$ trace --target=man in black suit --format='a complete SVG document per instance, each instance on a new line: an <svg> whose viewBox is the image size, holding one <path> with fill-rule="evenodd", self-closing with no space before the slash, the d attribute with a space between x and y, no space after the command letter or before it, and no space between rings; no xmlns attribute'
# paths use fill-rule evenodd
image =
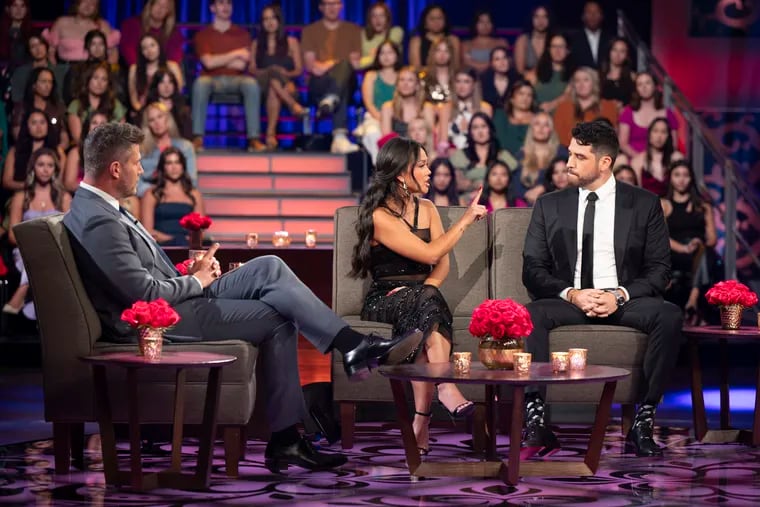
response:
<svg viewBox="0 0 760 507"><path fill-rule="evenodd" d="M681 341L682 316L678 307L663 300L663 293L670 279L670 258L669 237L659 199L648 191L615 181L611 170L620 149L615 130L603 121L579 123L573 130L567 166L570 188L546 194L536 202L524 247L523 282L534 299L528 306L535 328L526 341L527 347L537 361L549 361L548 333L551 329L564 325L597 323L633 327L648 334L649 341L643 365L646 388L633 425L626 438L626 447L640 456L660 456L662 451L652 438L655 410L676 361ZM524 446L544 454L559 447L557 437L543 424L544 401L535 389L526 394L527 420Z"/></svg>
<svg viewBox="0 0 760 507"><path fill-rule="evenodd" d="M585 3L582 16L583 28L574 34L570 42L573 60L577 67L586 66L599 70L603 61L608 58L609 47L613 37L602 28L603 12L599 2L594 0L590 0Z"/></svg>
<svg viewBox="0 0 760 507"><path fill-rule="evenodd" d="M166 337L175 341L247 340L259 347L267 401L267 416L273 433L265 452L266 464L273 472L292 464L313 470L337 467L347 462L345 455L320 453L295 429L306 413L297 365L297 339L299 331L321 352L326 353L334 349L342 352L347 375L354 380L363 378L378 362L399 363L422 343L421 331L389 340L363 335L351 329L312 293L277 256L258 257L222 277L214 254L220 245L214 244L204 257L195 262L188 275L180 276L161 248L137 220L119 205L119 200L135 194L142 170L139 147L144 137L138 128L128 124L109 123L94 130L87 136L84 146L85 177L64 220L83 282L103 325L105 339L122 342L136 341L134 331L120 320L121 311L139 300L166 299L182 318Z"/></svg>

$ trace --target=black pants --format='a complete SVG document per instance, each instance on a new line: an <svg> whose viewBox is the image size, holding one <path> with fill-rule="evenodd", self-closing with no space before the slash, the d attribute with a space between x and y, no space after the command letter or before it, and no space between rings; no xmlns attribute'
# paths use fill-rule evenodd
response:
<svg viewBox="0 0 760 507"><path fill-rule="evenodd" d="M657 404L663 393L667 382L677 360L679 349L683 340L681 332L682 324L682 313L678 307L660 298L650 297L642 297L629 301L607 318L589 318L576 306L559 298L551 299L540 299L527 304L535 328L526 341L526 349L533 354L534 361L549 362L549 348L548 337L551 330L563 325L597 324L627 326L642 331L650 337L643 364L644 376L647 383L646 396L642 401Z"/></svg>
<svg viewBox="0 0 760 507"><path fill-rule="evenodd" d="M348 104L355 89L356 83L356 78L354 70L350 63L344 60L334 65L328 72L321 76L310 75L309 79L308 88L309 102L315 105L327 95L334 94L339 97L339 102L336 109L333 114L333 129L347 129L347 122Z"/></svg>

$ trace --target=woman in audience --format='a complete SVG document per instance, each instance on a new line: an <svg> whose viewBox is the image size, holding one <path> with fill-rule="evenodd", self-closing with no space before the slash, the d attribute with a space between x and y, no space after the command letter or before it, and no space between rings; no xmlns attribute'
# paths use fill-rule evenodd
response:
<svg viewBox="0 0 760 507"><path fill-rule="evenodd" d="M167 61L166 56L158 38L151 34L144 34L139 41L139 51L136 64L129 65L128 78L128 87L130 104L136 119L140 111L145 107L149 85L158 69L164 67L175 76L179 90L183 88L182 72L177 63L171 61Z"/></svg>
<svg viewBox="0 0 760 507"><path fill-rule="evenodd" d="M383 104L381 110L381 134L385 136L393 132L404 138L409 135L409 122L419 117L424 118L431 130L435 124L435 110L433 105L425 101L423 91L415 70L411 67L403 67L398 72L395 89L392 100Z"/></svg>
<svg viewBox="0 0 760 507"><path fill-rule="evenodd" d="M666 294L666 299L684 308L686 324L697 325L701 322L698 313L700 293L710 284L709 266L716 256L712 250L717 240L716 230L712 207L706 198L699 193L691 164L684 160L677 160L670 167L669 182L665 197L661 201L670 237L672 282Z"/></svg>
<svg viewBox="0 0 760 507"><path fill-rule="evenodd" d="M55 131L62 147L68 146L68 134L65 129L66 109L57 92L57 84L53 71L45 67L37 67L32 70L25 88L23 102L14 104L11 127L13 138L17 139L24 118L30 110L37 109L44 111L50 120L50 128Z"/></svg>
<svg viewBox="0 0 760 507"><path fill-rule="evenodd" d="M354 130L353 135L361 137L361 141L372 158L373 164L376 159L379 148L377 142L381 136L382 107L385 103L393 100L397 80L402 66L400 49L391 40L386 40L377 48L375 60L370 69L366 72L362 84L362 99L366 110L362 124Z"/></svg>
<svg viewBox="0 0 760 507"><path fill-rule="evenodd" d="M29 160L33 153L42 148L48 148L56 154L56 163L65 162L65 156L59 141L58 133L51 125L50 119L43 110L32 108L22 120L17 143L10 148L5 159L2 182L5 189L17 191L23 190L28 174Z"/></svg>
<svg viewBox="0 0 760 507"><path fill-rule="evenodd" d="M14 226L22 222L32 219L68 211L72 197L60 185L60 167L55 150L43 147L31 154L27 165L27 169L21 189L17 190L9 202L9 220L8 239L12 246L17 244L13 230ZM31 319L36 319L33 304L24 304L30 283L28 279L19 250L16 246L13 250L14 263L21 274L19 286L8 302L3 308L4 313L18 314L23 308L25 317Z"/></svg>
<svg viewBox="0 0 760 507"><path fill-rule="evenodd" d="M630 165L626 164L616 165L613 171L614 176L617 181L621 181L625 183L629 184L633 186L639 186L638 178L635 170Z"/></svg>
<svg viewBox="0 0 760 507"><path fill-rule="evenodd" d="M565 146L569 146L572 137L571 133L574 126L579 122L588 122L602 117L608 119L614 129L617 125L618 119L618 111L616 103L610 100L601 99L599 79L597 71L589 67L580 67L574 73L570 90L570 96L559 103L554 112L554 126L560 141Z"/></svg>
<svg viewBox="0 0 760 507"><path fill-rule="evenodd" d="M139 15L125 19L121 26L122 38L120 48L125 63L129 66L138 63L139 41L144 34L150 34L157 38L166 55L167 60L177 63L182 63L185 40L176 23L175 1L171 0L147 0L142 11Z"/></svg>
<svg viewBox="0 0 760 507"><path fill-rule="evenodd" d="M422 76L425 92L425 97L427 101L435 105L442 104L450 100L453 86L454 75L457 69L453 55L454 48L448 39L444 38L440 38L433 42L428 57L425 69Z"/></svg>
<svg viewBox="0 0 760 507"><path fill-rule="evenodd" d="M630 164L636 172L637 178L642 187L661 197L665 195L668 183L668 168L673 161L683 159L683 155L675 149L669 123L666 118L661 117L653 119L648 130L648 137L649 141L644 152L637 154L632 160Z"/></svg>
<svg viewBox="0 0 760 507"><path fill-rule="evenodd" d="M555 157L550 163L544 174L544 193L551 192L557 190L561 190L565 188L569 185L567 165L567 158L559 157Z"/></svg>
<svg viewBox="0 0 760 507"><path fill-rule="evenodd" d="M540 57L544 54L546 47L547 36L551 31L549 10L544 6L540 5L533 9L531 17L531 27L529 31L520 35L515 42L514 51L514 55L515 65L517 72L524 75L526 72L535 70L538 64Z"/></svg>
<svg viewBox="0 0 760 507"><path fill-rule="evenodd" d="M61 178L64 189L72 193L75 193L84 174L84 159L83 152L84 142L74 146L68 151L65 163L62 165L63 169L63 173ZM88 133L98 126L108 123L108 118L106 114L102 112L95 111L84 120L83 127L83 132Z"/></svg>
<svg viewBox="0 0 760 507"><path fill-rule="evenodd" d="M524 143L528 128L537 110L535 99L535 90L529 82L520 80L516 82L510 91L509 97L505 109L495 111L493 117L497 138L501 147L514 154L519 152Z"/></svg>
<svg viewBox="0 0 760 507"><path fill-rule="evenodd" d="M446 120L447 124L442 126L441 132L457 150L465 147L467 143L467 132L469 128L470 121L475 113L481 112L490 117L494 114L490 104L482 100L482 96L475 69L459 69L454 76L454 92L449 103L442 104L440 118Z"/></svg>
<svg viewBox="0 0 760 507"><path fill-rule="evenodd" d="M144 194L141 202L142 222L145 228L149 231L156 241L164 246L188 246L187 232L179 225L180 218L191 212L204 213L203 199L200 192L194 187L186 169L187 165L184 154L178 149L174 147L168 147L160 155L156 170L156 185Z"/></svg>
<svg viewBox="0 0 760 507"><path fill-rule="evenodd" d="M87 115L95 111L101 111L107 114L109 121L123 122L127 113L125 106L114 96L108 64L104 61L89 68L83 79L84 86L78 91L77 96L69 105L67 109L67 120L72 144L77 144L81 141L82 124Z"/></svg>
<svg viewBox="0 0 760 507"><path fill-rule="evenodd" d="M146 138L140 148L142 156L141 163L144 171L138 182L137 194L140 198L156 180L156 171L161 153L170 147L174 147L183 153L185 160L184 169L194 186L197 181L197 173L195 153L192 143L180 137L172 116L162 103L152 103L145 107L142 116L142 128Z"/></svg>
<svg viewBox="0 0 760 507"><path fill-rule="evenodd" d="M481 84L483 100L489 103L495 112L504 108L508 99L507 97L513 86L521 77L513 68L506 47L497 47L491 50L489 61L489 66L481 76Z"/></svg>
<svg viewBox="0 0 760 507"><path fill-rule="evenodd" d="M498 160L490 164L484 177L482 194L479 203L486 207L487 211L491 213L496 210L511 207L527 207L525 201L519 198L513 200L509 196L509 189L512 177L511 171L507 165Z"/></svg>
<svg viewBox="0 0 760 507"><path fill-rule="evenodd" d="M156 102L160 102L170 111L179 130L181 137L191 141L193 137L190 108L184 96L180 93L179 84L174 74L166 68L159 68L154 75L149 88L146 104L150 104Z"/></svg>
<svg viewBox="0 0 760 507"><path fill-rule="evenodd" d="M615 101L619 109L629 104L635 87L629 48L627 40L621 37L615 37L610 44L608 58L603 60L601 66L601 74L602 78L601 89L601 97L604 99Z"/></svg>
<svg viewBox="0 0 760 507"><path fill-rule="evenodd" d="M32 25L28 0L6 0L0 23L0 62L6 62L8 71L11 72L28 61L26 50L28 40L32 33Z"/></svg>
<svg viewBox="0 0 760 507"><path fill-rule="evenodd" d="M677 137L678 121L673 111L664 106L662 93L657 87L653 75L648 72L642 72L636 75L635 86L630 105L623 108L620 114L619 139L621 151L632 159L638 154L643 152L647 148L648 129L655 118L664 117L667 122L673 142L673 147L677 146Z"/></svg>
<svg viewBox="0 0 760 507"><path fill-rule="evenodd" d="M403 47L404 31L401 27L392 25L392 15L389 5L381 0L370 5L367 11L365 25L361 34L361 48L360 69L366 69L371 67L375 64L378 51L382 43L389 40L401 52ZM399 57L399 65L403 62Z"/></svg>
<svg viewBox="0 0 760 507"><path fill-rule="evenodd" d="M109 52L108 62L118 64L118 48L122 33L113 29L107 20L99 16L99 2L95 0L74 0L71 5L70 15L62 16L55 20L51 28L43 31L43 35L49 43L52 50L50 56L51 60L58 63L72 63L86 60L88 56L82 43L88 31L96 29L101 31L106 35Z"/></svg>
<svg viewBox="0 0 760 507"><path fill-rule="evenodd" d="M480 10L475 13L472 24L470 28L472 38L462 42L462 63L467 67L473 68L480 74L489 68L491 52L494 48L499 47L508 48L508 42L502 38L498 38L494 36L494 24L490 11Z"/></svg>
<svg viewBox="0 0 760 507"><path fill-rule="evenodd" d="M417 117L408 122L408 137L422 145L428 153L434 153L433 142L433 129L429 121L422 117Z"/></svg>
<svg viewBox="0 0 760 507"><path fill-rule="evenodd" d="M564 99L568 91L568 84L575 69L569 50L569 44L567 38L561 34L550 36L548 49L541 54L535 72L527 73L526 77L534 84L536 92L536 99L541 110L552 113L559 103Z"/></svg>
<svg viewBox="0 0 760 507"><path fill-rule="evenodd" d="M425 198L433 202L437 207L446 206L457 206L461 204L456 181L456 172L450 163L447 158L436 158L433 162L429 164L430 172L430 187L428 191L425 195Z"/></svg>
<svg viewBox="0 0 760 507"><path fill-rule="evenodd" d="M265 97L267 116L266 145L270 150L278 148L277 131L278 122L283 102L297 118L308 114L308 110L297 101L298 91L293 81L303 73L303 66L300 44L296 38L285 34L282 13L278 5L271 5L264 8L261 13L261 28L258 38L252 42L251 52L253 56L248 70L257 78L261 90Z"/></svg>
<svg viewBox="0 0 760 507"><path fill-rule="evenodd" d="M434 44L441 39L446 40L450 49L451 69L459 68L459 60L461 43L456 35L451 34L448 20L445 11L439 4L429 4L423 10L420 15L416 33L409 41L409 65L420 71L425 64L429 67L430 53L434 51Z"/></svg>
<svg viewBox="0 0 760 507"><path fill-rule="evenodd" d="M417 197L429 191L427 155L421 145L408 139L394 138L384 145L379 154L374 178L361 205L356 229L358 240L353 252L351 277L363 278L371 274L372 282L361 313L361 319L392 324L396 335L418 328L424 332L424 341L407 360L416 363L448 363L452 348L452 315L438 288L449 273L449 253L469 225L486 214L485 208L475 203L468 208L463 217L444 232L437 209L430 201ZM411 382L414 395L415 415L412 424L419 452L424 455L430 451L429 440L430 407L435 389L433 383ZM468 416L474 411L474 404L463 396L454 383L436 384L439 401L453 417Z"/></svg>
<svg viewBox="0 0 760 507"><path fill-rule="evenodd" d="M76 98L76 94L83 86L83 79L89 68L107 60L108 54L107 37L102 31L95 29L89 31L85 36L84 43L87 56L86 60L72 63L68 68L63 80L62 93L63 99L67 104ZM113 88L115 97L124 103L128 102L128 94L126 88L126 80L121 67L117 64L109 64L110 81Z"/></svg>

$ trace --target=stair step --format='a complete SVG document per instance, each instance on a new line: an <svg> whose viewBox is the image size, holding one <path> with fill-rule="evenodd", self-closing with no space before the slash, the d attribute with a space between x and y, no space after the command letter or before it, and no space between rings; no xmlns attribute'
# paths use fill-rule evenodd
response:
<svg viewBox="0 0 760 507"><path fill-rule="evenodd" d="M238 153L221 150L215 154L211 149L198 155L197 160L198 173L241 173L250 174L255 173L288 174L343 174L347 172L345 155L321 154L294 154L280 153L254 154Z"/></svg>
<svg viewBox="0 0 760 507"><path fill-rule="evenodd" d="M242 190L255 190L300 191L304 192L311 191L327 191L342 192L349 195L351 191L350 175L346 173L342 174L297 174L245 173L206 173L200 172L198 180L198 186L202 193L218 193L224 189L235 188Z"/></svg>
<svg viewBox="0 0 760 507"><path fill-rule="evenodd" d="M353 197L335 198L318 198L281 196L273 196L268 198L232 197L210 196L206 195L204 199L205 210L207 214L213 217L222 216L229 216L248 217L252 216L291 217L296 216L333 217L336 209L345 206L355 205L357 201Z"/></svg>

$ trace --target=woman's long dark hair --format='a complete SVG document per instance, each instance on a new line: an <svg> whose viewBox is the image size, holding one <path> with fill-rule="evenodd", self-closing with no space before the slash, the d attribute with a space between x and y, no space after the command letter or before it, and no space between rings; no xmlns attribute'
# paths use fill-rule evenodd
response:
<svg viewBox="0 0 760 507"><path fill-rule="evenodd" d="M698 188L694 171L690 163L684 159L680 159L672 162L668 167L668 185L665 198L672 203L674 195L674 190L670 180L670 176L675 168L684 167L688 170L690 177L690 183L687 192L689 196L688 202L691 206L692 213L696 211L702 212L707 201Z"/></svg>
<svg viewBox="0 0 760 507"><path fill-rule="evenodd" d="M655 88L653 96L655 109L658 110L663 109L664 105L664 100L662 92L659 88L657 81L652 73L647 71L643 71L636 74L634 81L634 87L629 106L635 111L640 110L642 98L639 95L635 85L635 83L639 76L646 75L652 79Z"/></svg>
<svg viewBox="0 0 760 507"><path fill-rule="evenodd" d="M451 28L447 14L441 5L435 3L427 5L419 15L418 22L416 29L416 34L424 38L426 35L425 23L428 15L432 10L437 9L441 10L444 15L444 26L442 32L443 36L448 36L451 32Z"/></svg>
<svg viewBox="0 0 760 507"><path fill-rule="evenodd" d="M459 196L457 188L457 183L456 172L447 158L439 157L434 160L429 166L431 172L430 179L430 186L425 198L432 200L434 199L435 195L440 193L435 187L433 182L437 171L441 168L447 168L451 177L450 183L442 195L446 196L449 202L449 206L455 206L459 205Z"/></svg>
<svg viewBox="0 0 760 507"><path fill-rule="evenodd" d="M631 73L633 69L633 65L631 61L631 47L627 39L623 37L614 37L609 43L606 48L606 52L607 58L603 59L600 68L600 81L604 82L608 79L606 77L609 72L611 67L609 55L612 49L616 43L622 43L626 46L627 54L626 58L623 62L621 68L621 73L620 77L621 81L627 81L632 83Z"/></svg>
<svg viewBox="0 0 760 507"><path fill-rule="evenodd" d="M497 160L500 147L498 140L496 138L496 133L494 124L490 117L483 112L480 111L473 114L468 126L467 139L467 145L463 151L470 163L468 167L473 168L479 159L475 147L475 143L472 137L472 127L473 121L477 118L482 119L488 127L490 137L488 153L486 163L487 165Z"/></svg>
<svg viewBox="0 0 760 507"><path fill-rule="evenodd" d="M169 76L174 86L174 92L171 97L174 107L179 103L184 104L184 100L180 92L179 85L176 75L169 70L167 66L159 66L159 67L154 74L149 87L147 95L146 104L150 104L154 102L160 102L160 96L157 88L165 76Z"/></svg>
<svg viewBox="0 0 760 507"><path fill-rule="evenodd" d="M148 88L147 69L148 62L144 55L141 47L142 41L148 38L152 38L157 44L159 48L158 67L167 67L167 58L161 41L155 36L151 34L144 34L140 39L138 45L139 51L138 51L136 67L136 88L138 95L144 94Z"/></svg>
<svg viewBox="0 0 760 507"><path fill-rule="evenodd" d="M544 182L543 182L546 193L548 193L557 189L553 181L553 176L556 170L556 165L561 162L567 163L567 157L558 157L553 158L546 169L544 173Z"/></svg>
<svg viewBox="0 0 760 507"><path fill-rule="evenodd" d="M80 101L80 111L75 112L81 116L90 109L90 100L89 83L97 70L102 69L106 72L108 83L105 93L101 96L97 110L106 114L109 120L113 119L116 98L113 84L113 80L108 62L104 61L87 66L81 82L82 84L75 97Z"/></svg>
<svg viewBox="0 0 760 507"><path fill-rule="evenodd" d="M37 67L32 70L26 83L23 99L24 106L27 111L34 107L34 101L35 95L34 86L39 78L39 75L44 72L48 72L51 76L52 80L52 86L50 95L47 97L46 101L52 108L56 108L60 102L57 91L57 85L54 72L50 68L44 67Z"/></svg>
<svg viewBox="0 0 760 507"><path fill-rule="evenodd" d="M397 178L411 167L415 167L419 158L420 150L424 150L424 146L417 142L407 138L397 137L386 142L380 150L377 157L374 175L360 207L356 228L358 241L354 248L351 262L352 266L349 276L356 278L365 278L369 273L371 266L371 247L370 243L374 236L373 212L379 208L384 208L396 217L403 217L406 209L405 202L409 192L401 186Z"/></svg>
<svg viewBox="0 0 760 507"><path fill-rule="evenodd" d="M37 161L40 157L45 155L50 156L53 160L55 165L55 169L50 181L51 189L51 200L56 210L61 211L63 196L65 192L62 186L60 178L61 169L58 155L55 150L47 147L42 147L32 153L28 161L24 189L24 198L22 208L23 211L28 210L31 203L35 196L35 190L36 178L34 170Z"/></svg>
<svg viewBox="0 0 760 507"><path fill-rule="evenodd" d="M561 78L563 82L568 82L575 71L575 67L572 55L569 51L570 45L567 37L561 33L556 33L552 34L548 34L546 40L546 46L543 53L540 56L536 68L536 74L539 82L546 83L550 81L553 73L553 67L550 52L551 40L556 37L562 37L568 49L568 53L563 63L563 69Z"/></svg>
<svg viewBox="0 0 760 507"><path fill-rule="evenodd" d="M34 140L31 136L28 124L30 117L35 114L41 114L46 120L48 128L48 132L43 142L43 147L55 150L59 143L59 131L51 126L49 117L45 111L35 108L31 108L24 116L21 122L18 138L15 147L14 179L17 181L23 181L26 176L28 169L28 163L32 154Z"/></svg>
<svg viewBox="0 0 760 507"><path fill-rule="evenodd" d="M488 182L490 174L495 167L500 166L505 168L508 178L508 182L507 186L504 190L504 194L508 207L512 207L514 200L509 198L509 191L512 184L512 175L509 167L502 161L496 160L489 164L482 183L483 188L479 204L487 206L489 203L492 190Z"/></svg>
<svg viewBox="0 0 760 507"><path fill-rule="evenodd" d="M668 167L671 162L671 158L675 150L670 126L666 118L662 117L654 118L648 127L647 136L647 141L645 169L648 168L652 161L652 148L649 140L653 129L657 123L664 123L667 130L667 137L663 148L662 161L663 167Z"/></svg>
<svg viewBox="0 0 760 507"><path fill-rule="evenodd" d="M164 191L168 180L167 179L165 173L166 158L172 154L176 154L183 168L183 172L180 177L179 181L185 194L189 197L195 207L196 200L193 194L193 185L191 180L186 171L187 165L186 156L177 148L172 146L165 149L161 154L157 165L156 172L157 178L156 185L152 192L155 197L157 202L160 203L164 195Z"/></svg>
<svg viewBox="0 0 760 507"><path fill-rule="evenodd" d="M392 66L396 72L400 71L403 67L403 56L400 47L393 42L389 39L385 39L377 48L375 57L372 64L368 70L380 71L382 68L380 61L380 54L383 47L387 45L391 47L395 53L397 58L396 63Z"/></svg>
<svg viewBox="0 0 760 507"><path fill-rule="evenodd" d="M505 108L508 119L513 117L513 107L511 101L516 92L525 87L530 88L532 95L532 102L529 110L535 113L538 111L538 106L536 103L536 94L535 89L529 81L522 79L517 81L509 88L507 98L505 101Z"/></svg>
<svg viewBox="0 0 760 507"><path fill-rule="evenodd" d="M271 10L278 21L278 28L275 37L275 56L283 58L288 56L289 47L284 24L284 19L281 8L278 4L270 4L261 9L261 18L266 10ZM262 26L258 31L256 53L255 57L257 64L266 56L268 49L268 35Z"/></svg>

